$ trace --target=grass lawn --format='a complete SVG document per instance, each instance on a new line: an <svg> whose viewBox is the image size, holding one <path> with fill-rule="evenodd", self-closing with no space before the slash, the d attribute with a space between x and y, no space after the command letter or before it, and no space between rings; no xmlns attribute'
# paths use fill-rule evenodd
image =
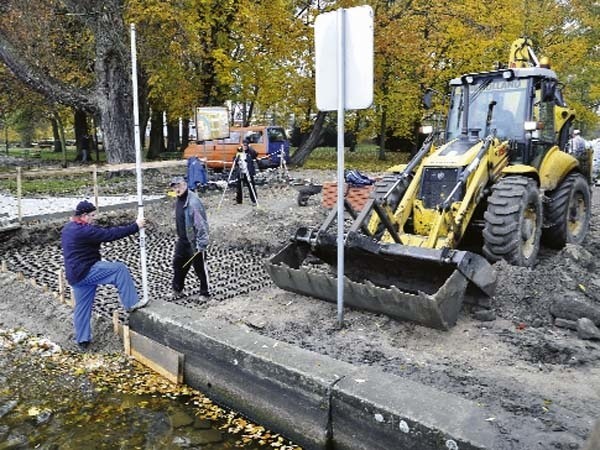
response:
<svg viewBox="0 0 600 450"><path fill-rule="evenodd" d="M361 171L372 172L381 172L397 164L407 163L410 158L410 154L401 152L385 152L386 159L382 161L378 159L379 155L379 146L368 145L358 145L355 151L351 152L346 149L344 156L344 166L348 169L357 169ZM326 169L331 170L337 168L337 149L333 147L319 147L313 151L303 167L307 169Z"/></svg>
<svg viewBox="0 0 600 450"><path fill-rule="evenodd" d="M52 148L43 147L45 148L33 147L29 148L11 147L9 149L8 156L33 160L54 161L58 164L62 163L63 157L62 152L54 152ZM75 146L67 146L66 158L67 162L74 162L77 153ZM99 153L100 162L106 162L106 157L105 152L101 151ZM6 148L0 148L0 154L6 155ZM94 162L96 157L96 152L92 150L91 155Z"/></svg>

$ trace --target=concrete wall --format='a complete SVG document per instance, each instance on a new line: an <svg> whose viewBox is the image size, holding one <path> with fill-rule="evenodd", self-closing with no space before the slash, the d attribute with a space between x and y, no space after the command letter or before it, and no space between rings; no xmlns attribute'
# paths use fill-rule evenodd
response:
<svg viewBox="0 0 600 450"><path fill-rule="evenodd" d="M132 314L129 323L131 329L184 354L184 382L201 391L214 400L285 436L307 449L421 449L494 449L495 431L487 420L485 411L467 400L369 368L360 368L256 334L248 329L224 323L211 323L203 319L201 312L153 300L151 305Z"/></svg>

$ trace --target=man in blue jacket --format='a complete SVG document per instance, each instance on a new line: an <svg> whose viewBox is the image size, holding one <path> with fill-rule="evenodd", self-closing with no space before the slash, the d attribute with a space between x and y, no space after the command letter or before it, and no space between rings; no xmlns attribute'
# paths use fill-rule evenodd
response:
<svg viewBox="0 0 600 450"><path fill-rule="evenodd" d="M177 199L175 205L175 220L178 239L176 243L173 261L173 268L174 272L172 284L173 293L172 298L177 299L182 297L185 278L192 265L200 281L200 296L209 297L209 289L208 272L206 262L206 251L209 240L209 230L205 208L196 193L190 190L184 177L178 176L172 179L170 186L175 192Z"/></svg>
<svg viewBox="0 0 600 450"><path fill-rule="evenodd" d="M96 216L96 207L91 203L84 200L77 205L74 216L63 228L61 238L66 277L73 290L75 298L74 319L75 339L80 348L86 349L91 341L91 327L90 323L93 304L96 291L98 285L108 284L113 285L118 289L121 301L126 311L130 312L146 305L143 299L139 300L135 286L129 270L123 262L101 261L100 246L103 242L111 242L136 233L144 226L144 220L139 218L131 225L112 227L101 227L93 224Z"/></svg>

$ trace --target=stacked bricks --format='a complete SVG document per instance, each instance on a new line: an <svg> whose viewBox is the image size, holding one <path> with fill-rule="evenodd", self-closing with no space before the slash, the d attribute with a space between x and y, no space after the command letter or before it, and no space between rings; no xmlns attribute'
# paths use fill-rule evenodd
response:
<svg viewBox="0 0 600 450"><path fill-rule="evenodd" d="M368 199L370 194L374 187L374 185L360 186L349 185L345 182L344 187L344 197L355 211L361 211ZM322 193L322 206L329 209L334 207L337 203L337 182L327 182L323 184Z"/></svg>

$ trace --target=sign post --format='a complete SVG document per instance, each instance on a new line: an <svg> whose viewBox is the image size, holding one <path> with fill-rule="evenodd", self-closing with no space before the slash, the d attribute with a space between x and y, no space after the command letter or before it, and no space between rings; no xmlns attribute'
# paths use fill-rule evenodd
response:
<svg viewBox="0 0 600 450"><path fill-rule="evenodd" d="M344 122L346 109L364 109L371 105L373 98L373 10L369 5L345 9L341 9L318 16L315 23L316 91L317 108L323 111L337 111L337 279L337 310L338 326L343 327L344 255Z"/></svg>

